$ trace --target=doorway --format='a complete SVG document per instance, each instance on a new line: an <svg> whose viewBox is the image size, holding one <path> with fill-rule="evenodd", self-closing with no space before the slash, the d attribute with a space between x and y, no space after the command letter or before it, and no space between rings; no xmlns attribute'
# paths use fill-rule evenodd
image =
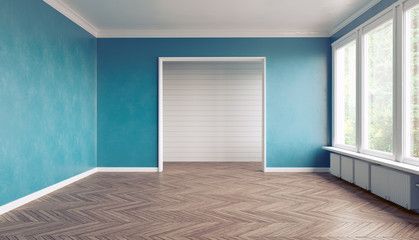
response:
<svg viewBox="0 0 419 240"><path fill-rule="evenodd" d="M159 172L163 171L163 162L261 162L262 170L266 169L266 137L265 126L266 58L260 57L160 57L159 63Z"/></svg>

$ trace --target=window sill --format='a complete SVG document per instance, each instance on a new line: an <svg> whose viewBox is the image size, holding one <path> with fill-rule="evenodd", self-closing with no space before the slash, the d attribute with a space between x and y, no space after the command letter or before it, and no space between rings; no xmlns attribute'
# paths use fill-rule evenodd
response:
<svg viewBox="0 0 419 240"><path fill-rule="evenodd" d="M394 161L382 158L372 156L360 153L350 151L334 147L324 146L323 149L327 151L339 154L350 157L368 162L375 164L380 165L399 170L405 172L411 173L417 175L419 175L419 167L417 166L412 165L404 163Z"/></svg>

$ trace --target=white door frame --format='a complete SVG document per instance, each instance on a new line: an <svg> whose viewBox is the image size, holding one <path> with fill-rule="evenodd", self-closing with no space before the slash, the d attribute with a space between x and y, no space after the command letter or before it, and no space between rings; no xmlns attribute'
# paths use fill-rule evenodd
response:
<svg viewBox="0 0 419 240"><path fill-rule="evenodd" d="M187 61L202 62L224 62L228 61L235 62L263 62L263 93L262 100L263 104L262 117L262 122L263 126L262 133L262 155L263 171L266 172L266 106L266 57L159 57L159 63L158 96L158 108L159 106L158 115L158 168L159 172L163 172L163 62L183 62Z"/></svg>

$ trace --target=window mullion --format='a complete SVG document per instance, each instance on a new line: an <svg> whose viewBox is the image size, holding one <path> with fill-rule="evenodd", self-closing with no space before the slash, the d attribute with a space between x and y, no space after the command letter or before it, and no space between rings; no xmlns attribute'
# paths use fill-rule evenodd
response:
<svg viewBox="0 0 419 240"><path fill-rule="evenodd" d="M356 33L357 49L356 60L357 64L356 71L357 69L356 76L356 134L356 142L357 152L361 152L360 151L363 145L362 144L362 133L363 135L362 126L363 126L362 121L363 111L362 107L363 83L363 76L362 72L363 72L362 68L363 64L363 46L361 30L359 28Z"/></svg>
<svg viewBox="0 0 419 240"><path fill-rule="evenodd" d="M395 61L394 62L394 75L393 102L394 106L393 111L393 119L394 123L393 128L393 138L394 152L396 161L401 161L403 158L403 117L403 76L403 26L403 12L402 7L399 5L394 8L394 48L393 52Z"/></svg>

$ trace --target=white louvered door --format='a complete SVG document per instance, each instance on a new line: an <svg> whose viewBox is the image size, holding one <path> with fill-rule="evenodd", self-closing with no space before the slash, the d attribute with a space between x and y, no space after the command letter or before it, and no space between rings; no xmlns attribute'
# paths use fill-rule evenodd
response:
<svg viewBox="0 0 419 240"><path fill-rule="evenodd" d="M179 62L163 62L163 156L165 162L228 162L251 161L261 162L263 157L263 62L233 62L229 61L223 62L214 61L188 62L183 61Z"/></svg>

